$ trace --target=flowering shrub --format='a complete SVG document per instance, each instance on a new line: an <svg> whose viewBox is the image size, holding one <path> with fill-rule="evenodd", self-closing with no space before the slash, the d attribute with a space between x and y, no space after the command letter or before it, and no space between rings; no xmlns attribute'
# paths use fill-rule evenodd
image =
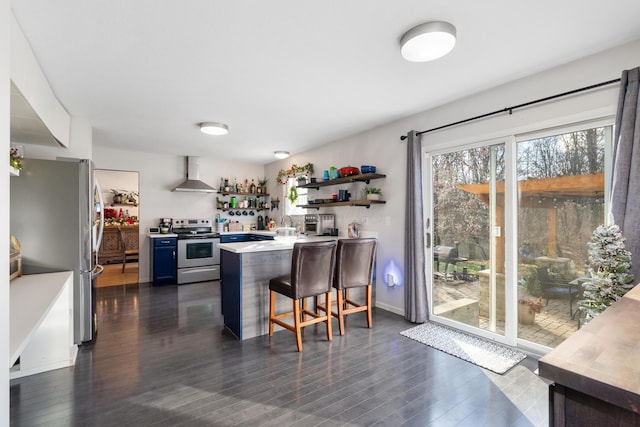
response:
<svg viewBox="0 0 640 427"><path fill-rule="evenodd" d="M543 305L543 303L542 298L538 298L540 299L534 300L522 299L517 302L521 305L526 305L531 313L540 313L542 309Z"/></svg>
<svg viewBox="0 0 640 427"><path fill-rule="evenodd" d="M631 253L625 249L624 238L616 224L609 226L598 226L593 232L591 242L588 243L590 265L589 270L591 277L583 283L584 291L583 299L578 301L578 307L585 313L587 318L592 318L603 312L606 308L619 299L633 287L633 276L628 273L631 266Z"/></svg>

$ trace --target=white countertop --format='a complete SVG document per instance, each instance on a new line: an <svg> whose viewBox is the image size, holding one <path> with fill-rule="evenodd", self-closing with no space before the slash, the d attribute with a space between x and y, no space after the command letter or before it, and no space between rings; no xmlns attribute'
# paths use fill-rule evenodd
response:
<svg viewBox="0 0 640 427"><path fill-rule="evenodd" d="M147 234L149 238L165 238L174 237L174 238L178 237L177 234L173 233L168 233L164 234L160 233L149 233Z"/></svg>
<svg viewBox="0 0 640 427"><path fill-rule="evenodd" d="M10 343L9 348L10 362L9 367L11 367L20 355L52 307L66 286L73 287L73 272L69 271L50 273L25 275L10 281Z"/></svg>
<svg viewBox="0 0 640 427"><path fill-rule="evenodd" d="M285 250L292 250L295 242L300 242L319 241L334 240L339 237L323 236L318 237L290 239L290 238L285 239L258 241L228 243L217 244L219 248L233 253L248 253L263 252Z"/></svg>
<svg viewBox="0 0 640 427"><path fill-rule="evenodd" d="M221 235L228 235L247 234L259 235L270 236L275 236L276 232L275 231L263 230L252 230L248 231L229 231L218 233Z"/></svg>

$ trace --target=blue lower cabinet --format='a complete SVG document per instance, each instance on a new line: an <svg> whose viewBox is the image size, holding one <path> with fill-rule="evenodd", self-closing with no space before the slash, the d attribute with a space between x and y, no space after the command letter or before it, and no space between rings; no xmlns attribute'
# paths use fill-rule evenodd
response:
<svg viewBox="0 0 640 427"><path fill-rule="evenodd" d="M166 238L152 238L151 262L152 274L152 280L154 285L169 284L177 284L177 259L176 255L177 247L177 238L172 237Z"/></svg>
<svg viewBox="0 0 640 427"><path fill-rule="evenodd" d="M220 243L228 243L245 242L250 241L250 237L249 234L230 234L228 235L221 235L220 238Z"/></svg>
<svg viewBox="0 0 640 427"><path fill-rule="evenodd" d="M253 241L259 241L270 240L274 240L274 237L272 236L265 235L251 234L250 236L250 240Z"/></svg>

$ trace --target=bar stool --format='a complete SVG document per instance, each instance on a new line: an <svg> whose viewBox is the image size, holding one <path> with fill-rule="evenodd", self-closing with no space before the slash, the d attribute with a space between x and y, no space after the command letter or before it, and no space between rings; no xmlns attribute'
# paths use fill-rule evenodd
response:
<svg viewBox="0 0 640 427"><path fill-rule="evenodd" d="M338 241L333 287L337 289L337 312L331 311L331 315L338 318L340 335L344 335L344 319L346 315L364 311L367 312L367 327L372 328L372 289L373 269L377 246L377 240L373 238L358 238L356 239L342 239ZM349 298L349 288L365 287L365 304L359 304ZM324 306L318 305L318 310L327 311Z"/></svg>
<svg viewBox="0 0 640 427"><path fill-rule="evenodd" d="M327 340L332 341L331 314L322 315L318 312L313 312L307 309L306 297L317 297L325 293L325 303L330 307L336 248L336 241L315 242L295 243L293 249L291 270L290 274L277 277L270 280L269 285L270 294L269 315L269 336L273 335L275 323L295 333L296 337L297 350L302 351L301 331L303 327L322 322L326 323ZM276 292L293 300L293 310L279 314L275 314ZM282 320L283 318L293 316L293 325Z"/></svg>

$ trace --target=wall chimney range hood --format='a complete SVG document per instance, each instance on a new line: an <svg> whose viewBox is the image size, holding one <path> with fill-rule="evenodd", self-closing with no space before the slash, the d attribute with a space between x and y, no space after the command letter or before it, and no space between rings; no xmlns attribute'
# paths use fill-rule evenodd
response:
<svg viewBox="0 0 640 427"><path fill-rule="evenodd" d="M174 192L203 192L210 193L217 192L217 190L199 180L199 157L188 156L186 160L187 164L187 179L183 182L171 190Z"/></svg>

